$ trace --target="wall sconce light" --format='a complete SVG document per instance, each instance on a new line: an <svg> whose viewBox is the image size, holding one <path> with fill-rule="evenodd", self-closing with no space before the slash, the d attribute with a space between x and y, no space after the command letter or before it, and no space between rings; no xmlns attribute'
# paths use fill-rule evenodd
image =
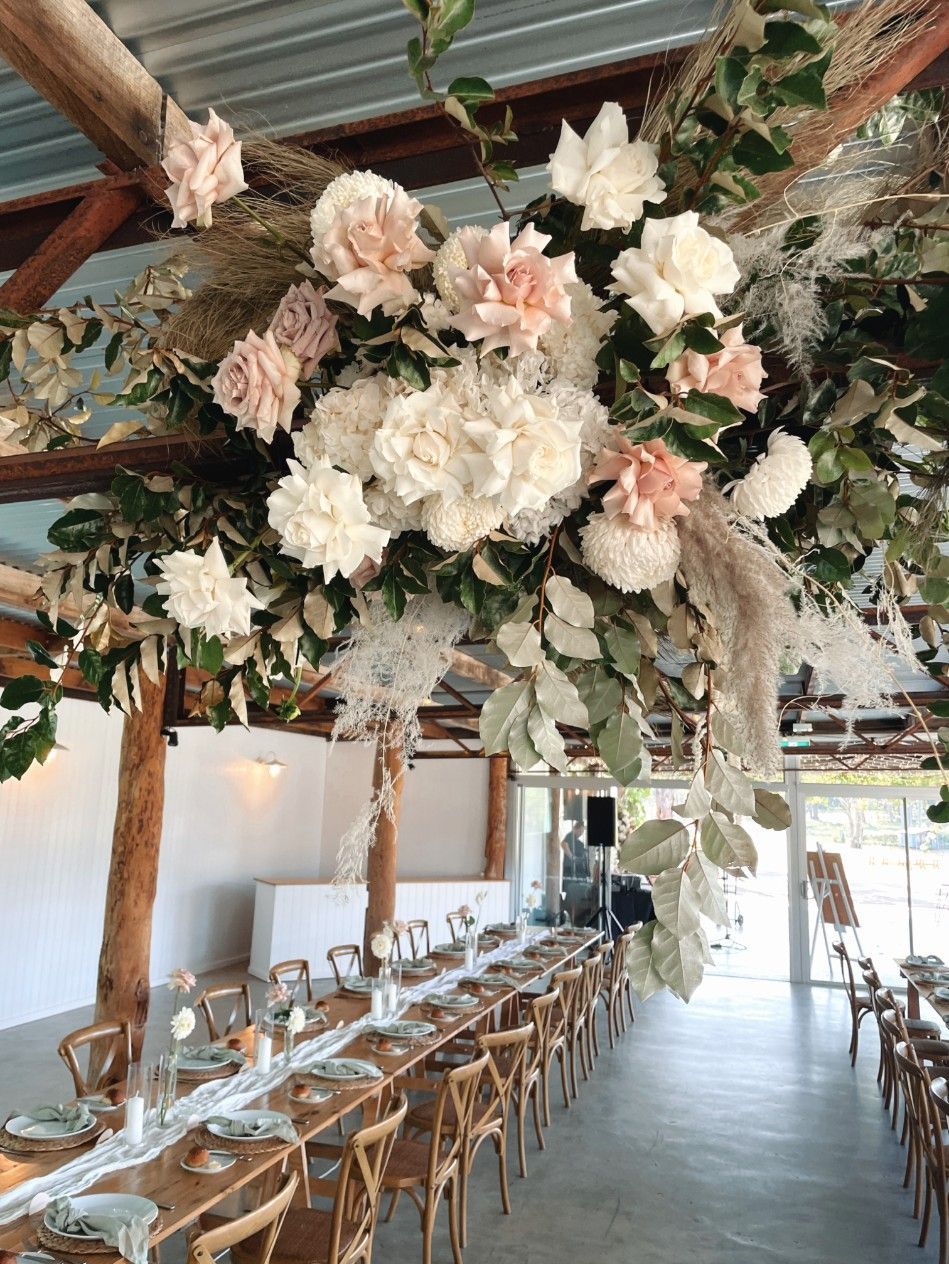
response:
<svg viewBox="0 0 949 1264"><path fill-rule="evenodd" d="M45 762L48 764L52 763L57 757L60 752L68 753L69 749L67 746L56 742L49 751Z"/></svg>
<svg viewBox="0 0 949 1264"><path fill-rule="evenodd" d="M274 752L270 751L265 756L258 756L255 762L267 771L272 778L277 778L285 769L288 766L277 758Z"/></svg>

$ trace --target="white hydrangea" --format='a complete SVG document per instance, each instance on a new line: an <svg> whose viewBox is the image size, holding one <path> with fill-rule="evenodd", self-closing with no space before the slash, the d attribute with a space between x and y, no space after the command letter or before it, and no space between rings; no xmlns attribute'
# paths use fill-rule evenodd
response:
<svg viewBox="0 0 949 1264"><path fill-rule="evenodd" d="M760 454L746 476L731 486L732 503L738 512L749 518L766 519L781 515L791 508L807 485L812 471L812 460L806 444L799 438L779 429L772 433L768 440L767 452Z"/></svg>
<svg viewBox="0 0 949 1264"><path fill-rule="evenodd" d="M268 498L268 523L281 535L281 552L298 559L305 568L322 567L325 579L330 581L338 572L346 579L355 572L367 557L379 564L390 533L372 524L362 496L362 488L358 476L333 469L327 460L319 460L306 469L296 461L289 460L287 474Z"/></svg>
<svg viewBox="0 0 949 1264"><path fill-rule="evenodd" d="M365 481L372 477L373 469L370 454L374 436L381 424L389 403L399 389L398 380L385 374L376 374L371 377L358 379L347 387L334 387L318 399L305 426L292 437L297 458L306 466L324 457L333 465L337 465Z"/></svg>
<svg viewBox="0 0 949 1264"><path fill-rule="evenodd" d="M604 302L583 280L565 286L571 301L571 323L552 322L550 329L539 339L539 347L549 362L551 373L569 380L578 387L592 388L600 376L595 361L601 345L617 319L617 313L604 309Z"/></svg>
<svg viewBox="0 0 949 1264"><path fill-rule="evenodd" d="M431 333L437 335L449 329L450 325L451 312L446 303L433 292L424 292L422 296L419 310L426 328Z"/></svg>
<svg viewBox="0 0 949 1264"><path fill-rule="evenodd" d="M468 260L460 239L461 232L465 231L480 238L486 235L487 230L480 226L467 226L467 229L457 229L447 238L437 252L433 264L434 281L439 295L453 314L460 309L460 300L451 279L451 274L456 270L468 268Z"/></svg>
<svg viewBox="0 0 949 1264"><path fill-rule="evenodd" d="M311 229L314 242L319 244L338 212L363 198L387 196L394 193L398 186L394 182L369 171L354 171L341 174L330 182L316 203L311 213Z"/></svg>
<svg viewBox="0 0 949 1264"><path fill-rule="evenodd" d="M393 538L405 531L420 530L422 525L422 501L407 502L393 490L389 490L381 483L375 480L364 487L364 501L372 519L375 524L389 531Z"/></svg>
<svg viewBox="0 0 949 1264"><path fill-rule="evenodd" d="M436 493L450 500L463 495L466 479L466 422L450 392L439 377L425 390L394 398L389 404L382 424L373 437L370 453L372 468L385 485L409 503Z"/></svg>
<svg viewBox="0 0 949 1264"><path fill-rule="evenodd" d="M449 503L438 497L433 497L424 502L422 509L422 525L432 543L437 547L450 552L463 551L468 549L501 524L503 511L494 498L479 498L466 495Z"/></svg>
<svg viewBox="0 0 949 1264"><path fill-rule="evenodd" d="M680 541L674 521L668 520L654 531L648 532L635 527L627 518L621 515L611 519L601 512L591 516L587 524L580 530L583 560L593 573L623 592L638 592L652 588L674 576L680 558Z"/></svg>

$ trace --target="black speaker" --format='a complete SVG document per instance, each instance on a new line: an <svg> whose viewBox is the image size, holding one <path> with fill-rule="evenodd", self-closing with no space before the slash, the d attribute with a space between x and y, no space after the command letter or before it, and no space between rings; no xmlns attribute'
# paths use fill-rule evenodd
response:
<svg viewBox="0 0 949 1264"><path fill-rule="evenodd" d="M615 799L611 796L598 796L592 795L587 798L587 845L593 847L614 847L616 843L616 809Z"/></svg>

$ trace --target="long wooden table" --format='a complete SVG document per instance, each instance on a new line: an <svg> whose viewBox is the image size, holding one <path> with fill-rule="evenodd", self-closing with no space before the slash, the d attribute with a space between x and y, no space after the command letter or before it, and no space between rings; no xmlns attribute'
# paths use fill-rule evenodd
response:
<svg viewBox="0 0 949 1264"><path fill-rule="evenodd" d="M403 1055L385 1057L385 1077L368 1085L340 1089L319 1104L289 1098L289 1091L299 1078L293 1073L277 1087L253 1099L246 1108L279 1110L291 1115L301 1140L258 1156L240 1158L233 1166L214 1174L187 1173L179 1164L195 1143L190 1132L163 1150L156 1158L109 1174L80 1192L133 1194L172 1205L174 1210L161 1210L149 1245L153 1246L180 1231L232 1193L296 1156L305 1172L304 1145L358 1107L371 1119L392 1095L395 1080L468 1029L486 1021L491 1013L510 1003L520 991L566 965L597 942L601 933L593 932L571 943L558 942L562 955L539 962L537 970L519 975L519 989L505 988L479 998L477 1008L469 1008L453 1019L438 1022L439 1034L426 1044L414 1046ZM0 1192L38 1176L53 1172L87 1150L83 1148L38 1155L16 1155L0 1152ZM327 998L329 1004L328 1023L298 1038L299 1042L324 1035L339 1023L348 1024L366 1015L369 1000L338 992ZM0 1227L0 1249L14 1251L36 1249L36 1229L27 1215ZM360 1033L335 1055L380 1060ZM249 1056L253 1044L253 1028L238 1033ZM117 1264L119 1255L94 1254L95 1264ZM424 1018L421 1005L412 1006L403 1017ZM525 947L511 940L512 957ZM121 1125L122 1113L118 1108L114 1127ZM488 967L503 970L503 960ZM182 1100L186 1109L187 1098L184 1086ZM86 1255L80 1248L77 1257Z"/></svg>
<svg viewBox="0 0 949 1264"><path fill-rule="evenodd" d="M949 1002L935 997L935 990L940 987L949 987L949 966L912 966L898 959L896 963L907 985L907 1017L917 1020L920 1016L920 999L925 1000L936 1013L942 1022L949 1024ZM936 983L928 982L920 977L938 971L947 971L947 977L944 982Z"/></svg>

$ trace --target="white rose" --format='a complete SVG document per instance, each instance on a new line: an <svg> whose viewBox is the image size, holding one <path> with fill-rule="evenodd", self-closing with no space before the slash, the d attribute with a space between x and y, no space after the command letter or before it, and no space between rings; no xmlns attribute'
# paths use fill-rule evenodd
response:
<svg viewBox="0 0 949 1264"><path fill-rule="evenodd" d="M203 555L193 550L181 550L167 555L161 559L161 581L157 585L157 591L166 597L166 610L184 628L201 628L207 636L249 635L251 610L263 608L263 604L249 592L246 578L231 576L219 542L216 537Z"/></svg>
<svg viewBox="0 0 949 1264"><path fill-rule="evenodd" d="M195 1015L193 1009L185 1007L176 1012L171 1019L170 1026L173 1041L179 1042L191 1035L195 1027Z"/></svg>
<svg viewBox="0 0 949 1264"><path fill-rule="evenodd" d="M425 390L393 399L387 409L382 427L375 434L369 455L373 468L388 490L393 491L409 504L437 492L448 502L463 494L466 471L463 456L466 449L464 420L454 403L438 383Z"/></svg>
<svg viewBox="0 0 949 1264"><path fill-rule="evenodd" d="M630 306L639 313L657 335L667 335L684 317L710 313L717 319L722 316L713 295L732 292L740 277L730 247L700 227L696 212L685 212L665 220L646 220L640 247L627 249L619 254L611 267L615 281L610 291L625 295Z"/></svg>
<svg viewBox="0 0 949 1264"><path fill-rule="evenodd" d="M307 470L291 459L288 463L289 474L280 480L277 488L268 498L268 522L282 537L281 551L300 560L306 568L321 566L328 581L339 572L345 579L353 574L368 556L378 564L390 533L372 524L362 496L362 488L359 477L332 469L328 461L317 461Z"/></svg>
<svg viewBox="0 0 949 1264"><path fill-rule="evenodd" d="M386 961L390 958L394 943L393 937L391 932L381 931L372 936L370 942L370 947L373 954L379 961Z"/></svg>
<svg viewBox="0 0 949 1264"><path fill-rule="evenodd" d="M645 202L662 203L667 195L658 173L657 147L642 141L630 142L627 123L622 108L616 102L606 102L582 139L564 120L559 142L547 168L551 175L552 188L573 203L585 207L580 229L627 229L642 216Z"/></svg>
<svg viewBox="0 0 949 1264"><path fill-rule="evenodd" d="M506 514L516 514L519 510L540 508L559 492L577 481L581 473L579 426L561 417L554 401L548 396L525 392L516 380L511 379L506 386L497 390L489 400L491 416L467 422L467 434L475 449L467 458L473 496L478 497L496 497Z"/></svg>

